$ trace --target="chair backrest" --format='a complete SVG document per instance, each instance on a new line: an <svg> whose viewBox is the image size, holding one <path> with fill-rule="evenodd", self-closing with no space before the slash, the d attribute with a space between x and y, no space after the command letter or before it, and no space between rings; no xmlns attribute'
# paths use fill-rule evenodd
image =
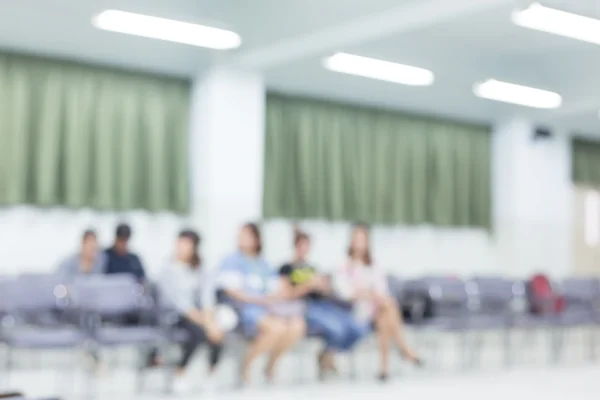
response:
<svg viewBox="0 0 600 400"><path fill-rule="evenodd" d="M404 294L404 283L406 282L397 277L392 275L388 275L387 280L388 289L392 297L396 298L397 299L402 299L402 298Z"/></svg>
<svg viewBox="0 0 600 400"><path fill-rule="evenodd" d="M77 279L71 288L71 297L75 308L85 312L89 312L104 316L118 316L129 313L140 311L145 305L144 288L136 281L134 277L128 274L118 274L116 275L105 275L93 276Z"/></svg>
<svg viewBox="0 0 600 400"><path fill-rule="evenodd" d="M63 306L67 296L66 288L60 282L59 277L53 274L25 274L17 277L13 282L11 297L12 312L29 314L27 313L41 314L61 308Z"/></svg>
<svg viewBox="0 0 600 400"><path fill-rule="evenodd" d="M14 296L13 293L15 289L16 278L12 277L4 277L0 277L0 315L5 314L11 312L14 306L13 300Z"/></svg>
<svg viewBox="0 0 600 400"><path fill-rule="evenodd" d="M435 316L452 316L468 312L471 299L470 289L468 283L456 278L427 278L426 281L429 295L433 303L434 313Z"/></svg>
<svg viewBox="0 0 600 400"><path fill-rule="evenodd" d="M505 278L497 277L475 277L472 281L475 286L479 310L485 312L501 312L510 311L515 298L514 287L514 281Z"/></svg>
<svg viewBox="0 0 600 400"><path fill-rule="evenodd" d="M583 306L591 304L599 300L600 298L600 280L593 278L568 278L559 283L559 292L565 298L567 307L576 306Z"/></svg>

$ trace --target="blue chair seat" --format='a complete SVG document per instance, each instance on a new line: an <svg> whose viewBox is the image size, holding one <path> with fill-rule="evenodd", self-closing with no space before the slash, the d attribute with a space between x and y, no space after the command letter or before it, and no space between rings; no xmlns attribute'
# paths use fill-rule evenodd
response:
<svg viewBox="0 0 600 400"><path fill-rule="evenodd" d="M420 328L437 330L442 331L447 331L452 332L461 331L466 328L466 321L462 318L453 317L449 316L440 316L427 319L422 323L415 326Z"/></svg>
<svg viewBox="0 0 600 400"><path fill-rule="evenodd" d="M65 348L74 347L82 343L87 339L85 335L77 329L65 327L64 328L48 329L17 328L3 333L0 340L12 347L16 348L33 349L58 348Z"/></svg>
<svg viewBox="0 0 600 400"><path fill-rule="evenodd" d="M592 312L585 310L568 310L561 314L557 319L558 323L563 326L591 325L597 322Z"/></svg>
<svg viewBox="0 0 600 400"><path fill-rule="evenodd" d="M189 339L189 334L186 330L177 328L175 328L169 332L167 336L169 341L176 343L180 343L185 342Z"/></svg>
<svg viewBox="0 0 600 400"><path fill-rule="evenodd" d="M484 330L501 329L510 326L509 319L501 315L477 315L469 318L467 322L467 326L469 330Z"/></svg>
<svg viewBox="0 0 600 400"><path fill-rule="evenodd" d="M526 313L528 314L521 314L513 317L511 324L514 327L529 328L544 327L555 326L557 322L557 317L554 315L538 315L532 314Z"/></svg>
<svg viewBox="0 0 600 400"><path fill-rule="evenodd" d="M94 339L101 345L109 345L148 344L155 343L161 340L162 337L158 329L151 327L104 327L97 330L94 335Z"/></svg>

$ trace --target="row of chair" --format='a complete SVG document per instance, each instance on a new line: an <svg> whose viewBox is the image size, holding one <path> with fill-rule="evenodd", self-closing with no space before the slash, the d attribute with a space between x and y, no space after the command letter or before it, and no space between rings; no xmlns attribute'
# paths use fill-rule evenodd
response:
<svg viewBox="0 0 600 400"><path fill-rule="evenodd" d="M91 354L104 347L133 346L140 349L139 372L143 367L142 350L150 346L159 346L165 342L166 335L160 324L156 324L156 311L151 297L146 294L144 288L128 275L107 277L103 276L77 280L71 285L65 285L55 275L24 275L13 278L0 278L0 317L2 322L0 332L0 342L6 345L6 356L4 360L5 376L10 377L14 359L13 351L20 349L70 349L81 348ZM123 323L132 318L136 320L134 324ZM138 374L138 387L141 387L141 374Z"/></svg>
<svg viewBox="0 0 600 400"><path fill-rule="evenodd" d="M173 329L173 313L161 307L155 292L138 284L128 276L102 276L78 280L70 285L65 285L52 275L24 275L17 277L0 279L0 341L7 349L4 366L7 377L13 366L13 349L61 349L84 348L91 352L106 347L133 346L139 349L138 388L143 386L143 368L148 349L156 347L168 355L171 345L185 340L185 332ZM466 280L441 277L431 277L404 281L390 276L389 283L391 293L412 312L411 326L420 333L431 332L454 333L460 336L464 366L473 365L482 344L481 340L467 341L466 334L500 331L504 336L505 362L511 364L511 333L514 329L545 330L551 334L551 359L558 360L562 351L566 328L600 325L600 281L596 279L566 279L558 284L557 292L566 299L566 309L560 313L553 312L534 314L530 312L525 281L517 281L504 278L477 278ZM589 342L590 356L595 356L596 332L592 329ZM425 315L424 303L414 300L426 298L431 302L432 315ZM230 347L236 347L246 341L239 335L232 335ZM165 390L170 387L171 369L165 368ZM130 318L135 318L135 324L127 324ZM434 350L440 351L435 343Z"/></svg>
<svg viewBox="0 0 600 400"><path fill-rule="evenodd" d="M430 277L409 281L403 281L390 277L390 289L401 302L405 301L405 306L410 306L411 299L423 297L413 295L417 293L426 294L432 303L433 313L429 319L423 315L412 322L414 329L456 333L482 333L488 331L501 331L504 335L505 362L511 364L511 332L517 329L533 332L537 330L547 331L551 339L551 360L557 361L563 353L565 336L568 328L587 327L593 328L600 324L600 279L592 278L569 278L555 283L553 295L542 300L544 307L541 313L532 313L531 302L527 287L528 281L496 277L485 277L463 280L452 278ZM596 329L590 329L588 345L590 358L596 357ZM464 357L469 349L476 354L480 354L479 347L481 340L476 340L472 343L464 343ZM564 299L565 308L560 312L554 311L555 297L559 297ZM422 304L417 303L412 305L417 316L425 309Z"/></svg>

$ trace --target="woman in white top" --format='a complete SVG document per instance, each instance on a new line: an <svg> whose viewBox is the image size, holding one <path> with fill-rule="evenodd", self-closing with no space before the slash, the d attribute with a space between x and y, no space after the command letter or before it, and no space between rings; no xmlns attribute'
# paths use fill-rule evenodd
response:
<svg viewBox="0 0 600 400"><path fill-rule="evenodd" d="M178 327L187 331L188 337L187 341L182 344L182 356L176 374L175 391L180 392L189 390L189 384L184 378L184 372L198 346L207 339L210 345L209 356L210 372L214 372L222 351L223 333L215 321L214 308L216 301L215 291L207 274L201 266L201 260L197 250L200 244L200 236L192 230L186 230L179 233L175 260L162 271L158 284L162 300L165 304L178 312L179 316Z"/></svg>
<svg viewBox="0 0 600 400"><path fill-rule="evenodd" d="M394 342L402 356L417 365L421 364L420 360L406 344L404 336L404 326L398 303L389 295L386 274L372 263L368 228L362 224L354 228L348 253L350 259L338 272L335 277L338 287L343 287L345 292L344 297L352 301L355 317L362 324L374 326L379 344L380 358L380 370L379 379L383 381L388 379L390 343Z"/></svg>

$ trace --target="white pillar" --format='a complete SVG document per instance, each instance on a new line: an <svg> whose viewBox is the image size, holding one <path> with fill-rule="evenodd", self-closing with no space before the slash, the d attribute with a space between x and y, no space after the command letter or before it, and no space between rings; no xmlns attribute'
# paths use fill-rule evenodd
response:
<svg viewBox="0 0 600 400"><path fill-rule="evenodd" d="M265 91L263 79L258 73L218 65L197 78L193 86L191 113L191 159L192 213L194 224L200 228L203 238L203 253L208 267L213 268L223 256L235 249L238 229L244 222L260 220L262 215Z"/></svg>
<svg viewBox="0 0 600 400"><path fill-rule="evenodd" d="M498 246L499 271L519 276L523 276L540 271L553 276L563 276L571 272L572 211L571 158L570 140L568 136L556 131L551 138L533 139L534 125L525 119L514 119L497 125L494 131L493 148L493 187L495 235Z"/></svg>

